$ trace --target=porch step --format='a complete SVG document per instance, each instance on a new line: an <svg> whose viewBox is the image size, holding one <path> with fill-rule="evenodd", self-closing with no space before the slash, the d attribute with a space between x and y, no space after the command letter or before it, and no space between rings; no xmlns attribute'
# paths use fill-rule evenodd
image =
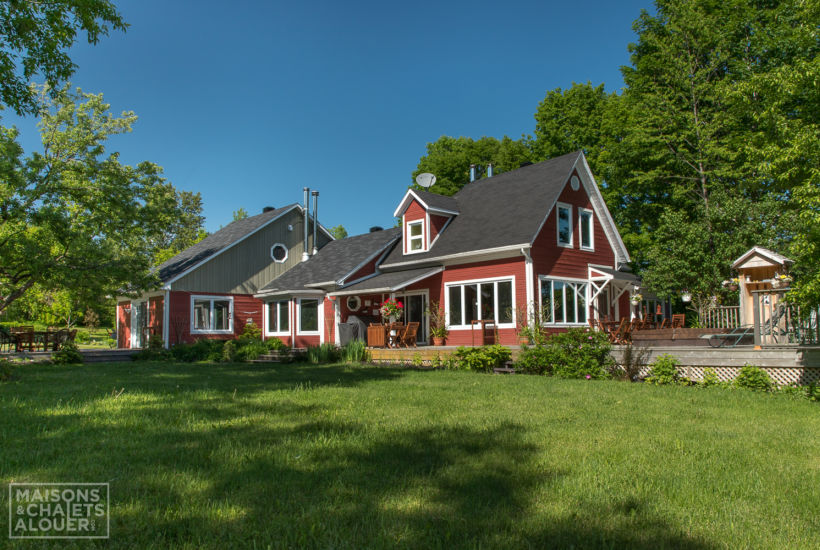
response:
<svg viewBox="0 0 820 550"><path fill-rule="evenodd" d="M251 361L253 363L276 363L287 362L306 352L306 348L293 348L285 351L271 351L270 353L261 355L256 359Z"/></svg>
<svg viewBox="0 0 820 550"><path fill-rule="evenodd" d="M99 362L117 362L132 361L134 355L141 350L124 349L102 350L79 350L79 351L83 357L84 362L88 363Z"/></svg>

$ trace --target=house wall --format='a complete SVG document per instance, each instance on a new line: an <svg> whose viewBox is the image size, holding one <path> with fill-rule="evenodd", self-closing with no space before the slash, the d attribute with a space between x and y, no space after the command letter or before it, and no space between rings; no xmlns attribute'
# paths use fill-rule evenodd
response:
<svg viewBox="0 0 820 550"><path fill-rule="evenodd" d="M380 253L370 261L361 268L355 272L346 279L346 284L357 280L372 274L375 273L377 263L383 254Z"/></svg>
<svg viewBox="0 0 820 550"><path fill-rule="evenodd" d="M170 291L169 296L169 344L174 345L181 343L191 343L200 339L214 339L225 340L237 338L241 334L246 323L251 319L259 327L263 327L264 302L249 295L239 294L191 292L179 291ZM191 296L204 294L215 296L233 296L233 334L191 334Z"/></svg>
<svg viewBox="0 0 820 550"><path fill-rule="evenodd" d="M441 231L446 224L450 217L436 215L430 214L430 243L432 244L433 241Z"/></svg>
<svg viewBox="0 0 820 550"><path fill-rule="evenodd" d="M131 321L131 315L126 313L124 308L132 303L129 301L121 301L117 303L116 313L118 322L117 343L117 347L126 349L130 348L130 341L131 333L130 329Z"/></svg>
<svg viewBox="0 0 820 550"><path fill-rule="evenodd" d="M148 323L150 335L162 337L163 333L163 316L164 298L161 296L148 298Z"/></svg>
<svg viewBox="0 0 820 550"><path fill-rule="evenodd" d="M294 209L264 228L201 266L172 284L171 289L201 293L251 294L301 261L303 250L304 218L300 210ZM274 262L271 256L271 247L278 243L284 244L289 250L286 262L281 263ZM324 247L331 239L319 230L318 248ZM314 247L312 234L309 238L309 248ZM293 230L288 229L289 224Z"/></svg>

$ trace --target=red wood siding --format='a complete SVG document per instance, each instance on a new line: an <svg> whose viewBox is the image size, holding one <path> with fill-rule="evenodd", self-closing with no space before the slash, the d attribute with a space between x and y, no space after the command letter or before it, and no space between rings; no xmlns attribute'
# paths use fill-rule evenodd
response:
<svg viewBox="0 0 820 550"><path fill-rule="evenodd" d="M117 304L117 314L118 324L117 345L118 348L130 348L130 339L131 333L130 329L131 317L129 312L127 315L124 309L126 306L130 306L130 301L122 301Z"/></svg>
<svg viewBox="0 0 820 550"><path fill-rule="evenodd" d="M427 212L416 200L412 200L404 214L404 220L405 226L403 229L402 239L405 253L407 253L409 244L406 239L407 233L406 225L410 222L420 220L426 220ZM423 237L425 244L427 241L427 234L428 230L426 222L423 225Z"/></svg>
<svg viewBox="0 0 820 550"><path fill-rule="evenodd" d="M444 226L451 217L435 215L430 214L430 243L431 245Z"/></svg>
<svg viewBox="0 0 820 550"><path fill-rule="evenodd" d="M207 296L233 296L233 334L190 334L191 321L190 317L191 311L191 295L204 295L204 294L181 291L171 291L169 298L169 338L171 346L181 342L190 343L200 339L234 339L241 334L248 319L252 319L254 323L261 328L263 321L264 306L263 302L249 295L239 294L232 294L208 293Z"/></svg>
<svg viewBox="0 0 820 550"><path fill-rule="evenodd" d="M369 262L359 269L346 279L346 283L349 283L372 274L375 273L377 263L381 256L381 254L379 254Z"/></svg>
<svg viewBox="0 0 820 550"><path fill-rule="evenodd" d="M164 297L159 296L149 298L148 303L148 318L149 334L162 338L163 332L163 313Z"/></svg>

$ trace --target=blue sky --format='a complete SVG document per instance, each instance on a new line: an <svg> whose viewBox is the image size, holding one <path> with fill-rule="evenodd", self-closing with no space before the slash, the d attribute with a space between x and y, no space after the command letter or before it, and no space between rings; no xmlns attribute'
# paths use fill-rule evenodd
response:
<svg viewBox="0 0 820 550"><path fill-rule="evenodd" d="M519 137L534 130L534 112L548 90L578 82L605 83L608 91L619 90L623 84L618 67L629 63L627 44L636 40L631 25L642 8L651 9L650 0L459 2L221 1L116 1L130 28L126 33L114 33L95 46L77 45L71 55L80 68L71 81L88 92L102 92L114 111L133 110L140 117L132 133L111 143L124 162L153 161L164 168L166 177L177 187L202 193L207 230L214 231L231 220L232 212L242 207L254 215L266 205L280 206L301 201L304 185L320 191L319 220L328 227L343 224L351 235L366 232L372 225L392 226L392 213L411 181L411 175L427 144L442 135ZM23 147L29 152L39 144L33 120L21 120L5 111L2 123L20 127Z"/></svg>

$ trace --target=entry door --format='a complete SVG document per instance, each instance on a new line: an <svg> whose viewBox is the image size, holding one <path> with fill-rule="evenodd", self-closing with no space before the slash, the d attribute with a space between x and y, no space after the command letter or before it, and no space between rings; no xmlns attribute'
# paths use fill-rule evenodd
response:
<svg viewBox="0 0 820 550"><path fill-rule="evenodd" d="M144 301L132 306L133 316L131 327L134 348L144 348L147 344L147 340L145 342L148 323L148 313L147 302Z"/></svg>
<svg viewBox="0 0 820 550"><path fill-rule="evenodd" d="M427 300L426 294L415 294L397 297L404 302L405 308L405 323L414 322L419 322L419 327L417 337L417 342L422 343L427 343L427 324L426 320Z"/></svg>

